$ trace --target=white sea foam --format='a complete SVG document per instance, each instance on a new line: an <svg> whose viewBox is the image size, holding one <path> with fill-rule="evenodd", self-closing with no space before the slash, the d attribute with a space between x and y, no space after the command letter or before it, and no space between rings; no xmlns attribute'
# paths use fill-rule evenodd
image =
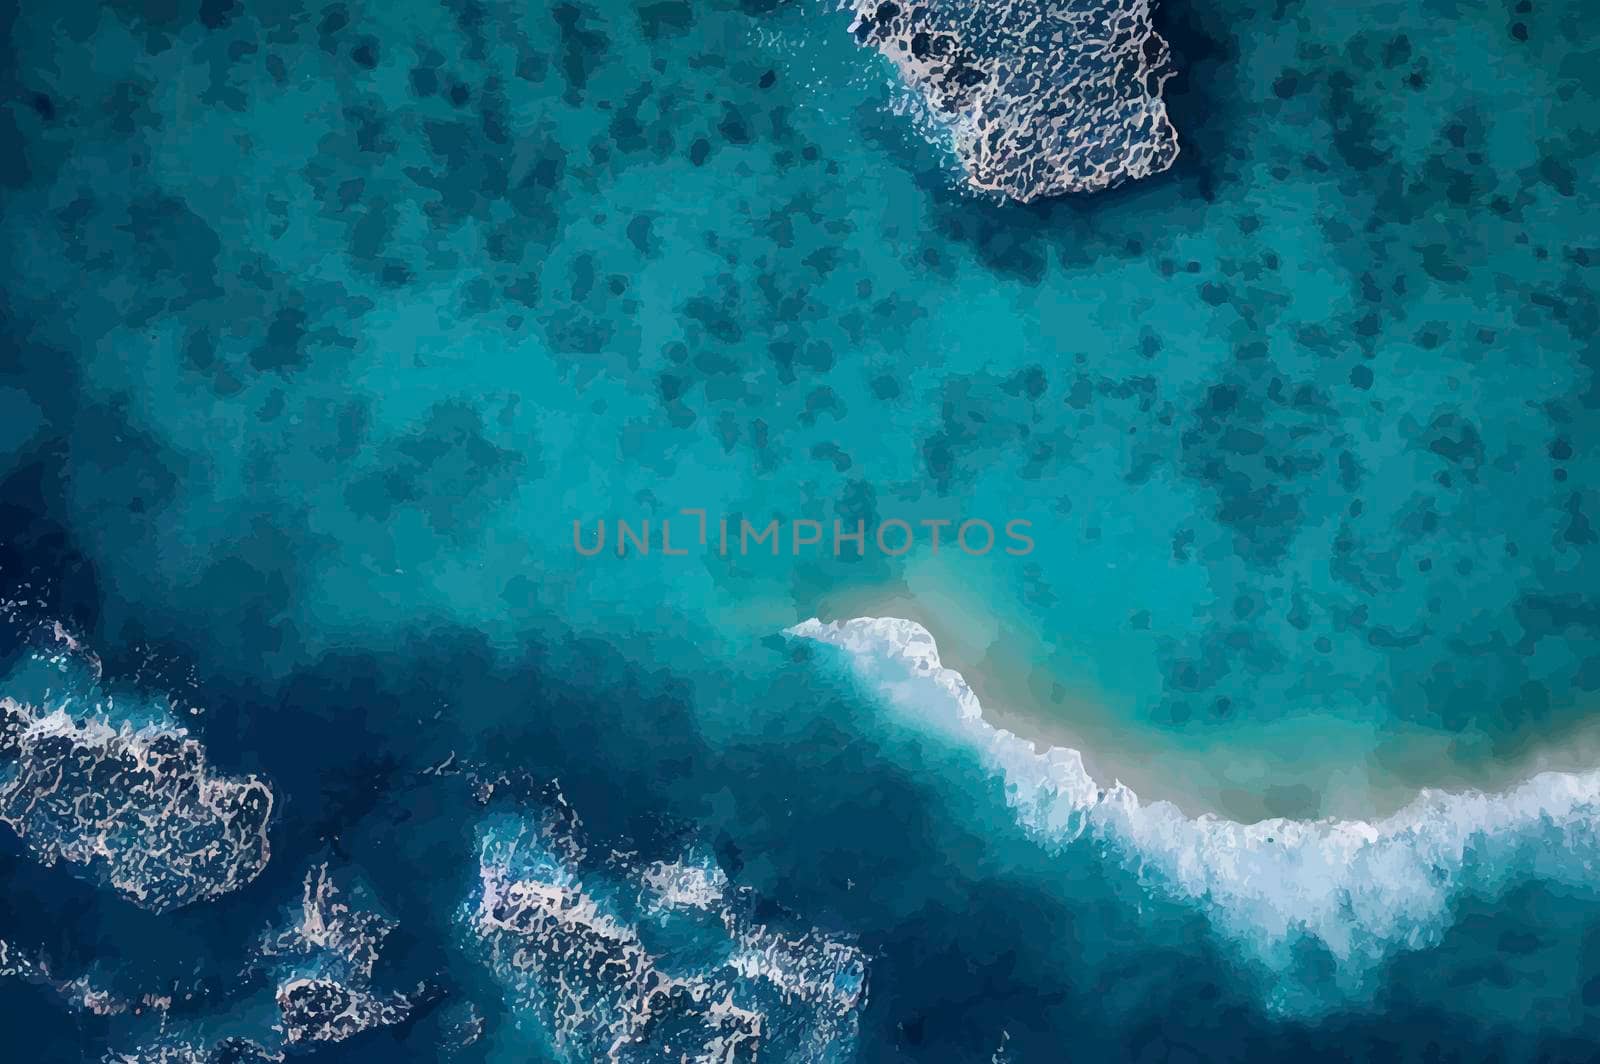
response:
<svg viewBox="0 0 1600 1064"><path fill-rule="evenodd" d="M281 1015L285 1043L337 1043L366 1030L402 1023L429 991L420 985L414 995L373 990L373 974L384 942L397 925L376 912L340 899L341 892L324 864L306 873L299 918L286 928L266 935L259 952L260 958L279 967L275 996Z"/></svg>
<svg viewBox="0 0 1600 1064"><path fill-rule="evenodd" d="M0 939L0 978L15 977L53 991L72 1011L85 1012L98 1016L112 1016L130 1012L139 1013L148 1008L165 1009L170 1003L148 995L141 1000L129 1001L102 987L88 973L69 980L55 977L48 959L27 949Z"/></svg>
<svg viewBox="0 0 1600 1064"><path fill-rule="evenodd" d="M61 861L94 869L103 881L138 905L160 913L221 896L251 882L269 862L268 828L274 800L270 786L258 778L219 775L207 762L204 747L176 724L114 725L103 716L75 717L62 708L38 708L0 695L0 821L17 834L34 857L49 866Z"/></svg>
<svg viewBox="0 0 1600 1064"><path fill-rule="evenodd" d="M228 776L210 765L204 745L179 723L179 704L169 695L143 695L119 702L103 685L102 661L60 622L26 619L23 604L0 599L0 622L29 649L0 680L0 822L20 838L32 857L48 866L63 862L79 866L135 904L158 913L214 899L251 883L268 864L274 795L268 782L253 776Z"/></svg>
<svg viewBox="0 0 1600 1064"><path fill-rule="evenodd" d="M644 892L641 902L645 907L658 911L689 908L705 911L713 910L723 899L729 887L727 877L712 858L700 854L675 861L657 861L644 868L639 876Z"/></svg>
<svg viewBox="0 0 1600 1064"><path fill-rule="evenodd" d="M850 31L858 43L875 48L892 62L907 86L926 99L926 112L949 131L952 146L974 187L1026 202L1047 196L1097 191L1167 170L1179 155L1177 135L1162 98L1162 86L1173 74L1167 42L1154 28L1151 0L1051 0L1017 0L996 4L843 0L842 6L854 13Z"/></svg>
<svg viewBox="0 0 1600 1064"><path fill-rule="evenodd" d="M1600 772L1542 773L1503 793L1424 791L1395 814L1375 821L1272 819L1248 825L1209 815L1190 817L1168 802L1145 802L1121 783L1104 788L1087 774L1078 751L1058 747L1042 750L1032 742L986 723L976 697L959 673L942 667L933 637L916 622L892 618L861 618L825 624L813 618L785 632L843 648L855 670L900 710L978 747L1006 780L1008 799L1023 827L1052 845L1091 836L1122 855L1151 887L1201 907L1221 933L1277 972L1290 972L1296 946L1312 940L1332 957L1339 992L1361 993L1376 965L1399 951L1434 946L1451 921L1453 904L1466 893L1491 894L1518 876L1573 885L1592 883L1600 847ZM1286 1008L1303 1007L1304 986L1283 984L1274 1003Z"/></svg>
<svg viewBox="0 0 1600 1064"><path fill-rule="evenodd" d="M518 1006L534 1015L559 1059L614 1062L679 1060L710 1064L769 1059L820 1064L853 1058L859 1016L866 996L866 958L854 944L816 929L787 934L756 918L757 900L747 887L734 888L711 857L693 852L641 868L615 852L608 861L586 863L581 824L556 790L540 815L497 819L481 832L480 891L464 914L487 949L487 963Z"/></svg>

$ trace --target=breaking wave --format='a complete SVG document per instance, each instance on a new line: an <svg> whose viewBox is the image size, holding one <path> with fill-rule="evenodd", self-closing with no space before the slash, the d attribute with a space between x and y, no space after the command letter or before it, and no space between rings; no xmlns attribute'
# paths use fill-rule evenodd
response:
<svg viewBox="0 0 1600 1064"><path fill-rule="evenodd" d="M1026 831L1048 844L1067 845L1085 837L1100 840L1152 889L1201 908L1219 932L1276 975L1270 1005L1296 1012L1328 1004L1328 983L1301 978L1307 944L1333 959L1333 991L1351 997L1367 992L1376 966L1399 952L1433 947L1451 924L1454 903L1468 894L1492 895L1517 882L1536 880L1574 886L1591 884L1600 850L1600 772L1544 772L1503 793L1424 791L1392 816L1371 821L1271 819L1248 825L1211 815L1189 816L1167 801L1145 802L1120 782L1105 787L1088 775L1078 750L1046 748L986 723L976 697L960 674L941 665L933 637L917 623L895 618L862 618L825 624L812 618L785 633L842 648L853 670L898 709L979 748L990 767L1004 775L1008 802Z"/></svg>

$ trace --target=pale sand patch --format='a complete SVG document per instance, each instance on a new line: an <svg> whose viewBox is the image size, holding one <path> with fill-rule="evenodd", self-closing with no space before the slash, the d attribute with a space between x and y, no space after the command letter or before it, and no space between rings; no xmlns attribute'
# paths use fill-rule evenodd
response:
<svg viewBox="0 0 1600 1064"><path fill-rule="evenodd" d="M1389 815L1410 802L1420 789L1503 791L1543 771L1579 772L1600 764L1600 718L1496 750L1482 736L1456 735L1414 726L1394 728L1324 716L1299 715L1279 721L1210 726L1199 736L1162 729L1127 718L1082 684L1067 679L1049 663L1057 653L1029 633L1005 621L972 594L948 587L892 585L846 587L801 604L798 618L815 615L825 622L860 617L901 617L919 622L933 635L945 666L962 674L981 703L986 721L1039 744L1077 749L1093 779L1123 782L1147 800L1168 800L1191 816L1209 812L1247 823L1279 816L1304 819L1320 817L1371 818Z"/></svg>

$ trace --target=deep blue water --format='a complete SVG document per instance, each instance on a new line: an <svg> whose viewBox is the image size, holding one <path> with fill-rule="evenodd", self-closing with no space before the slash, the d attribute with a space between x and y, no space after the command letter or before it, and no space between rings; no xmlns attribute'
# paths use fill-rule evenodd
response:
<svg viewBox="0 0 1600 1064"><path fill-rule="evenodd" d="M88 4L6 5L0 143L5 276L0 373L0 1045L16 1060L721 1060L836 1061L1591 1060L1600 1028L1599 779L1591 727L1600 670L1594 201L1599 48L1587 5L1437 0L1346 6L1164 3L1149 16L1172 50L1164 98L1181 151L1171 168L1113 188L1020 204L969 188L961 142L834 5L814 1ZM717 522L780 525L780 549L717 550ZM619 525L650 521L652 550L616 554ZM970 520L998 531L981 557L950 540ZM864 547L835 553L834 531L861 523ZM901 554L873 534L896 521L913 539Z"/></svg>

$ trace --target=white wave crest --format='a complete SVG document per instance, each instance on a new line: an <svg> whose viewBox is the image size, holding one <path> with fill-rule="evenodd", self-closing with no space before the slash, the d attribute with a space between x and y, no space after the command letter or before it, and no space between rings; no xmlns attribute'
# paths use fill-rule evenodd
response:
<svg viewBox="0 0 1600 1064"><path fill-rule="evenodd" d="M1600 772L1543 772L1502 793L1423 791L1405 807L1382 820L1267 820L1247 825L1213 815L1189 816L1167 801L1145 802L1120 782L1104 788L1089 776L1076 749L1045 748L985 722L980 704L960 674L941 665L934 639L920 624L897 618L861 618L825 624L813 618L784 632L842 648L857 673L883 693L894 707L976 746L1006 781L1008 800L1022 825L1042 841L1064 843L1089 835L1118 850L1150 886L1202 908L1218 930L1276 972L1289 973L1296 946L1312 939L1333 958L1338 991L1360 993L1377 965L1395 953L1434 946L1451 923L1453 902L1467 892L1490 894L1516 876L1571 885L1592 884L1600 845ZM1283 1008L1303 1008L1305 987L1283 985L1272 1002Z"/></svg>

